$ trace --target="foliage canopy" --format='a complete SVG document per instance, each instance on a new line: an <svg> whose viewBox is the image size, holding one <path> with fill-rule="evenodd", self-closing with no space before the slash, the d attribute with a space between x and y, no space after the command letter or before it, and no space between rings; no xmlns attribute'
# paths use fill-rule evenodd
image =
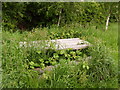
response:
<svg viewBox="0 0 120 90"><path fill-rule="evenodd" d="M3 26L7 26L8 30L15 28L24 29L31 29L34 27L49 27L54 24L58 25L59 26L64 26L65 24L78 23L83 26L89 25L95 23L101 24L105 24L107 17L109 13L111 14L110 21L111 22L117 22L118 20L118 3L116 2L18 2L20 3L14 2L4 2L3 5Z"/></svg>

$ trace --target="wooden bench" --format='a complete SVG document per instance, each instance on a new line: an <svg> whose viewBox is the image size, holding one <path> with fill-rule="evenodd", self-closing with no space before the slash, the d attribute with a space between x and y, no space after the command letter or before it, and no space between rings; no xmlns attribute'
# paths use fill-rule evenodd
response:
<svg viewBox="0 0 120 90"><path fill-rule="evenodd" d="M31 47L31 46L43 48L48 49L50 48L58 50L65 49L69 49L69 48L74 50L83 49L88 47L92 45L88 42L83 40L81 40L78 38L70 38L68 39L63 39L49 40L42 40L38 41L26 42L21 42L19 43L21 48L22 47L24 46L25 47Z"/></svg>
<svg viewBox="0 0 120 90"><path fill-rule="evenodd" d="M31 46L36 47L38 47L48 49L50 48L58 50L66 49L70 49L68 48L75 50L88 48L88 47L92 45L88 42L83 40L81 40L78 38L70 38L68 39L64 39L50 40L42 40L38 41L24 42L19 42L21 48L22 47L33 47ZM38 68L32 69L39 72L40 73L40 77L38 78L43 78L43 73L46 71L51 71L56 67L60 65L58 64L59 65L51 66L53 65L45 67L44 69ZM75 63L73 64L77 64L80 62L75 61L72 61L68 63L70 64ZM86 58L83 60L87 60L92 58L90 57ZM53 44L53 48L52 46Z"/></svg>

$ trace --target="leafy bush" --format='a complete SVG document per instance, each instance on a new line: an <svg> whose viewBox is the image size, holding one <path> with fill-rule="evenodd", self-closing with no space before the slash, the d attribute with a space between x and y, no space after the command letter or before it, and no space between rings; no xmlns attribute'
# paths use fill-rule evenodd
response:
<svg viewBox="0 0 120 90"><path fill-rule="evenodd" d="M42 49L41 51L39 48L30 47L32 48L29 48L28 52L29 56L26 58L29 60L29 64L27 65L31 66L28 68L33 68L38 67L43 68L49 65L54 65L58 64L61 60L64 60L66 62L76 60L80 61L79 60L79 59L81 60L82 58L86 56L87 57L88 52L84 52L87 50L73 50L69 49L65 50L54 50L50 49L46 50ZM79 38L83 35L81 34L83 33L79 32L80 30L73 31L74 27L73 29L68 29L72 27L67 28L69 27L66 26L61 28L61 29L64 29L59 31L59 29L60 28L56 28L54 29L58 29L58 30L54 31L53 28L49 30L48 28L48 39L56 39L71 38L77 38L75 37ZM52 44L51 42L51 47L55 48L53 47L55 47L53 42ZM35 31L33 29L33 32L36 32L38 33L39 31L35 29ZM35 35L37 39L37 35L35 33ZM40 31L41 33L43 32L41 31ZM40 34L39 32L38 36ZM43 47L45 46L44 44ZM41 47L43 46L38 46ZM44 29L46 29L45 27ZM52 33L51 31L52 29ZM41 36L42 38L42 35ZM33 36L32 37L33 39Z"/></svg>
<svg viewBox="0 0 120 90"><path fill-rule="evenodd" d="M40 67L41 68L45 68L47 66L51 65L55 65L61 62L62 61L67 62L75 60L74 61L76 60L77 61L81 61L82 58L86 56L87 58L87 55L83 52L81 51L83 50L79 50L75 51L69 49L67 50L58 50L60 51L50 49L48 50L38 50L33 49L29 51L28 52L28 56L27 58L29 62L28 66L29 64L30 68Z"/></svg>
<svg viewBox="0 0 120 90"><path fill-rule="evenodd" d="M63 30L59 32L50 32L50 37L49 35L50 39L59 39L70 38L74 38L72 37L76 38L81 37L82 33L78 32L79 31L67 30Z"/></svg>

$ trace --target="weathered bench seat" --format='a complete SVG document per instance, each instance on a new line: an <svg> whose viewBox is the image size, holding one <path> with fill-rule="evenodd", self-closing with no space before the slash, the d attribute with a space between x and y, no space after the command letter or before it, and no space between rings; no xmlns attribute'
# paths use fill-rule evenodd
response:
<svg viewBox="0 0 120 90"><path fill-rule="evenodd" d="M81 40L78 38L71 38L67 39L63 39L51 40L43 40L39 41L25 42L21 42L19 43L22 48L22 46L29 47L33 46L37 47L35 46L43 48L44 46L45 49L49 49L50 48L59 50L64 49L69 49L69 48L77 50L78 49L83 49L89 47L91 44L89 42L82 40Z"/></svg>

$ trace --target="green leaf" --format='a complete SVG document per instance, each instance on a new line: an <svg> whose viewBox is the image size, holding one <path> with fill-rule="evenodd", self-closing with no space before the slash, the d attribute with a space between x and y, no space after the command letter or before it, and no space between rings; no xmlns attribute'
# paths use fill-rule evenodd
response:
<svg viewBox="0 0 120 90"><path fill-rule="evenodd" d="M33 65L34 65L34 62L32 61L28 64Z"/></svg>
<svg viewBox="0 0 120 90"><path fill-rule="evenodd" d="M83 69L84 68L87 66L83 65Z"/></svg>
<svg viewBox="0 0 120 90"><path fill-rule="evenodd" d="M43 52L40 51L35 51L39 54Z"/></svg>
<svg viewBox="0 0 120 90"><path fill-rule="evenodd" d="M39 59L40 62L44 62L44 59L40 58L42 59Z"/></svg>
<svg viewBox="0 0 120 90"><path fill-rule="evenodd" d="M65 50L61 50L60 53L61 55L66 53Z"/></svg>
<svg viewBox="0 0 120 90"><path fill-rule="evenodd" d="M85 67L88 69L89 69L89 66Z"/></svg>
<svg viewBox="0 0 120 90"><path fill-rule="evenodd" d="M34 69L34 66L30 66L31 69Z"/></svg>
<svg viewBox="0 0 120 90"><path fill-rule="evenodd" d="M56 53L54 53L53 57L55 58L59 58L58 54Z"/></svg>

